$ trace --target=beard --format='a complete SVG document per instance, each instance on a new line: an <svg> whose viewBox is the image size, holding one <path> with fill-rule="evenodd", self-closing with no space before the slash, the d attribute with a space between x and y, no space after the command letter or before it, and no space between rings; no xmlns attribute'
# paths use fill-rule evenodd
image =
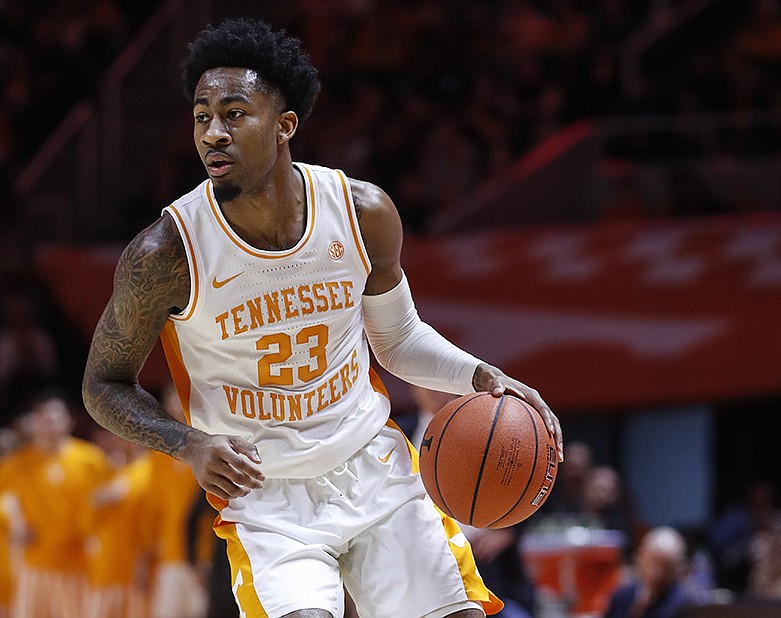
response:
<svg viewBox="0 0 781 618"><path fill-rule="evenodd" d="M224 203L236 199L241 194L242 188L236 184L228 182L229 183L213 184L213 189L215 197L218 203Z"/></svg>

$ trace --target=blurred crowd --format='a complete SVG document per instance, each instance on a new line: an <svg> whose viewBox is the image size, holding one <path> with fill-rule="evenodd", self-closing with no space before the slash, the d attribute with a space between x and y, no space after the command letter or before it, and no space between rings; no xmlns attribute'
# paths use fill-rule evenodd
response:
<svg viewBox="0 0 781 618"><path fill-rule="evenodd" d="M3 170L0 189L6 193L14 176L37 150L74 104L95 94L104 73L156 3L149 0L32 0L24 2L9 1L0 3L0 166Z"/></svg>
<svg viewBox="0 0 781 618"><path fill-rule="evenodd" d="M634 67L626 65L627 45L634 33L656 22L671 21L681 2L606 0L551 0L435 1L355 0L330 3L295 1L275 8L274 20L301 34L323 76L324 88L309 124L297 135L294 154L301 159L342 167L356 177L369 179L383 186L396 200L408 229L425 230L429 214L474 189L480 182L495 175L565 125L582 118L677 116L687 121L699 114L721 112L732 118L712 146L743 155L778 152L781 141L781 11L777 0L718 1L690 24L672 29L675 43L650 45ZM609 155L636 158L702 156L705 143L674 135L667 129L621 135L609 144ZM775 114L775 132L753 123L756 113Z"/></svg>
<svg viewBox="0 0 781 618"><path fill-rule="evenodd" d="M612 156L636 158L687 158L715 149L743 157L778 152L781 141L781 13L778 0L724 0L708 4L702 12L649 44L633 63L628 45L635 34L673 23L683 2L672 0L455 0L447 3L436 0L299 0L253 6L259 14L302 38L325 84L312 116L296 138L293 155L302 160L343 168L352 176L376 182L393 196L409 230L425 230L432 212L467 193L570 122L585 118L632 117L635 128L612 138L607 152ZM118 0L61 0L52 2L0 3L0 162L6 186L75 100L93 94L102 72L155 3ZM155 203L142 210L136 202L128 235L160 210L160 202L174 198L203 176L193 156L187 117L163 148L149 191ZM702 114L722 113L729 118L705 139L685 132L701 125ZM684 133L665 127L642 131L637 121L660 115L677 118ZM214 4L215 18L232 11L228 5Z"/></svg>
<svg viewBox="0 0 781 618"><path fill-rule="evenodd" d="M28 160L73 104L93 91L101 75L126 41L129 33L128 24L116 1L73 2L61 0L56 2L4 2L0 8L0 71L2 87L0 93L0 165L17 167L20 160Z"/></svg>
<svg viewBox="0 0 781 618"><path fill-rule="evenodd" d="M87 343L76 329L63 315L58 304L32 274L22 276L5 272L0 275L0 427L10 426L18 416L28 410L32 402L43 389L53 387L60 389L71 399L79 398L81 379L87 352ZM86 411L78 416L85 417Z"/></svg>
<svg viewBox="0 0 781 618"><path fill-rule="evenodd" d="M595 462L589 445L578 441L565 445L566 460L561 465L554 491L540 512L525 523L518 548L537 587L537 615L554 617L573 616L602 616L606 618L682 618L695 607L733 604L754 605L781 601L781 555L777 553L781 536L781 506L773 484L759 477L749 482L743 492L737 493L711 518L695 527L650 526L633 503L632 494L616 467Z"/></svg>

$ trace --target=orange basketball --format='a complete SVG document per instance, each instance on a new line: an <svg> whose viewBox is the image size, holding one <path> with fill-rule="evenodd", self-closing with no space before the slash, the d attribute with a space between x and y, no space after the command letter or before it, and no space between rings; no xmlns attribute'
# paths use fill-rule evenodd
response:
<svg viewBox="0 0 781 618"><path fill-rule="evenodd" d="M427 427L420 449L420 473L427 491L437 506L459 522L482 528L502 528L518 523L535 513L546 499L554 483L557 471L556 446L539 413L527 403L512 395L493 396L486 391L461 396L447 404L436 414Z"/></svg>

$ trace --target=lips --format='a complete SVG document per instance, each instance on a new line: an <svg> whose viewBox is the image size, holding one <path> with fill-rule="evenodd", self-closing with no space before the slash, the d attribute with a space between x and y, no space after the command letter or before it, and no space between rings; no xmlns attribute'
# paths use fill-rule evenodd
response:
<svg viewBox="0 0 781 618"><path fill-rule="evenodd" d="M218 177L225 175L232 169L234 162L230 157L220 152L209 152L205 159L206 166L211 176Z"/></svg>

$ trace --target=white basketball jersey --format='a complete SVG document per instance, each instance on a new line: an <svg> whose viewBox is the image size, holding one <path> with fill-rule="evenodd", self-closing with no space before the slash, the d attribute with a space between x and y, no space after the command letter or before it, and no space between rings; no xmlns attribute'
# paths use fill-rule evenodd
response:
<svg viewBox="0 0 781 618"><path fill-rule="evenodd" d="M306 185L307 221L304 235L294 247L281 251L262 251L247 244L234 232L220 210L208 180L164 210L174 219L185 245L191 278L190 300L181 314L170 316L161 336L171 372L191 426L209 433L237 435L257 445L266 477L305 478L320 475L342 463L378 433L389 417L390 405L383 387L370 369L368 345L363 330L361 298L370 266L359 228L348 180L341 171L296 163Z"/></svg>

